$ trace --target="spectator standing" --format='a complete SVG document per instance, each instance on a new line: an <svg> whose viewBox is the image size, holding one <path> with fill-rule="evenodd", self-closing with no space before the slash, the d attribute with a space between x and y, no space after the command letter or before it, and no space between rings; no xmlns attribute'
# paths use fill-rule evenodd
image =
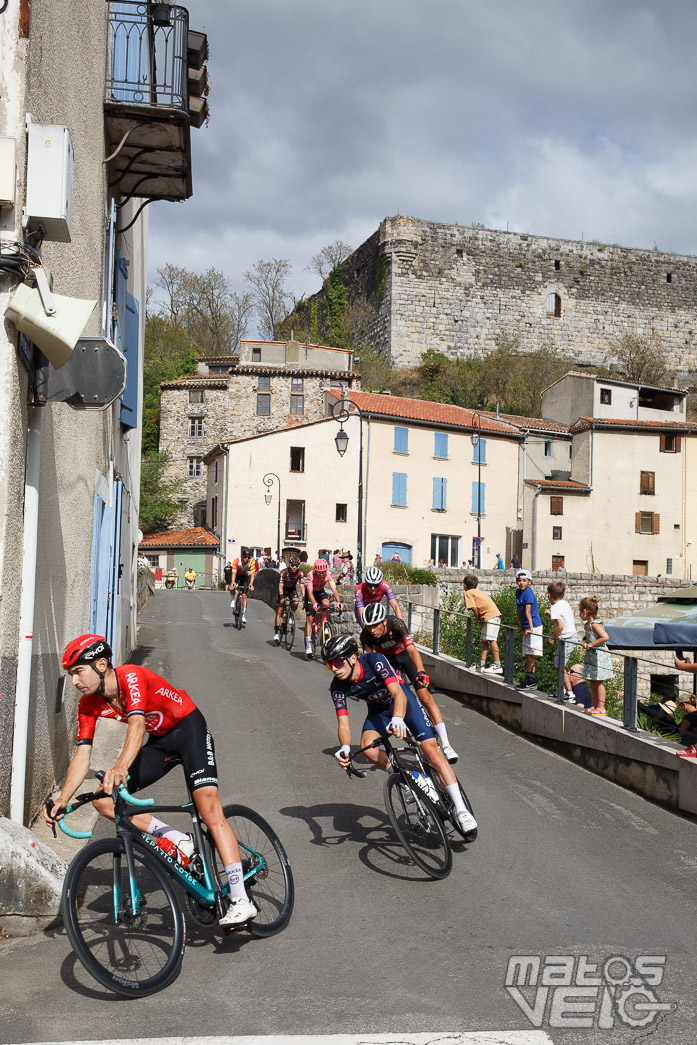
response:
<svg viewBox="0 0 697 1045"><path fill-rule="evenodd" d="M486 673L502 675L503 671L500 661L500 654L497 640L501 622L501 613L493 600L490 596L478 590L478 576L469 573L464 579L463 583L464 589L463 596L466 609L472 611L476 620L481 624L481 654L479 670ZM486 668L486 663L489 647L491 647L493 662L490 668Z"/></svg>
<svg viewBox="0 0 697 1045"><path fill-rule="evenodd" d="M574 703L578 706L584 708L584 710L593 706L593 701L591 691L588 685L584 679L584 669L582 664L574 664L569 669L568 673L571 683L572 694Z"/></svg>
<svg viewBox="0 0 697 1045"><path fill-rule="evenodd" d="M497 570L505 570L503 558L500 553L496 553L496 560L495 564L493 568Z"/></svg>
<svg viewBox="0 0 697 1045"><path fill-rule="evenodd" d="M521 627L524 634L522 649L526 670L525 679L516 687L520 690L536 689L536 659L543 655L542 621L540 615L537 600L532 588L532 577L530 572L526 570L520 570L516 575L517 590L516 595L516 604Z"/></svg>
<svg viewBox="0 0 697 1045"><path fill-rule="evenodd" d="M342 560L341 549L336 549L334 550L332 558L332 565L335 570L340 570L342 566Z"/></svg>
<svg viewBox="0 0 697 1045"><path fill-rule="evenodd" d="M227 591L229 591L232 577L232 563L228 560L224 568L223 574L225 589Z"/></svg>
<svg viewBox="0 0 697 1045"><path fill-rule="evenodd" d="M352 586L355 580L353 558L351 552L346 552L341 555L340 561L341 565L339 575L337 579L337 586Z"/></svg>
<svg viewBox="0 0 697 1045"><path fill-rule="evenodd" d="M565 585L563 581L554 581L548 585L547 590L551 606L545 613L555 622L555 630L553 636L549 640L550 644L557 644L554 662L554 666L558 671L559 665L559 658L563 657L565 699L571 701L574 697L570 678L566 666L577 643L578 639L573 611L569 603L565 599Z"/></svg>
<svg viewBox="0 0 697 1045"><path fill-rule="evenodd" d="M511 559L510 565L513 570L517 572L521 567L521 558L517 555L513 555Z"/></svg>
<svg viewBox="0 0 697 1045"><path fill-rule="evenodd" d="M586 650L584 661L584 676L589 681L594 705L585 711L588 715L606 716L605 704L606 698L605 681L613 675L611 656L607 648L608 635L604 628L602 620L598 619L598 600L594 597L586 597L579 602L579 613L585 627L582 646Z"/></svg>
<svg viewBox="0 0 697 1045"><path fill-rule="evenodd" d="M394 563L399 563L401 562L401 558L398 552L396 550L391 557L390 561Z"/></svg>

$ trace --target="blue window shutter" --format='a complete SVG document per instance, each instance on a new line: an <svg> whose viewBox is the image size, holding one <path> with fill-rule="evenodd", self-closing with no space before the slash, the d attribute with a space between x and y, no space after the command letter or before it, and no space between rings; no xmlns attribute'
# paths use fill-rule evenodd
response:
<svg viewBox="0 0 697 1045"><path fill-rule="evenodd" d="M407 453L408 451L408 429L403 427L395 427L394 432L394 452Z"/></svg>
<svg viewBox="0 0 697 1045"><path fill-rule="evenodd" d="M440 458L448 458L448 437L447 433L435 433L434 456Z"/></svg>
<svg viewBox="0 0 697 1045"><path fill-rule="evenodd" d="M480 484L473 482L472 485L472 506L471 510L475 515L479 512L483 515L485 512L485 483L481 483L481 504L479 509L478 506L478 491Z"/></svg>
<svg viewBox="0 0 697 1045"><path fill-rule="evenodd" d="M443 510L447 510L447 479L443 477L442 481L442 502L441 506Z"/></svg>
<svg viewBox="0 0 697 1045"><path fill-rule="evenodd" d="M486 484L481 482L481 514L485 514L486 510Z"/></svg>
<svg viewBox="0 0 697 1045"><path fill-rule="evenodd" d="M113 328L113 341L124 355L126 305L128 266L117 249L116 256L113 295L113 301L115 306L116 316Z"/></svg>
<svg viewBox="0 0 697 1045"><path fill-rule="evenodd" d="M433 477L433 510L446 510L446 500L447 480L445 478Z"/></svg>
<svg viewBox="0 0 697 1045"><path fill-rule="evenodd" d="M406 473L393 473L393 482L392 503L395 505L405 506L407 502L406 500L407 486L407 477Z"/></svg>
<svg viewBox="0 0 697 1045"><path fill-rule="evenodd" d="M486 464L486 439L480 437L477 444L473 449L473 463L477 463Z"/></svg>
<svg viewBox="0 0 697 1045"><path fill-rule="evenodd" d="M122 350L127 359L127 380L126 387L123 393L120 416L121 424L130 429L137 427L139 387L139 304L137 299L128 293L126 295L124 333Z"/></svg>

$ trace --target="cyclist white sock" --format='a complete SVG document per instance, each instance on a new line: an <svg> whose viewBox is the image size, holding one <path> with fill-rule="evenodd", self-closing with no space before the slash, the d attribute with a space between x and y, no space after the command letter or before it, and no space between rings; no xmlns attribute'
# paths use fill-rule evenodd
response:
<svg viewBox="0 0 697 1045"><path fill-rule="evenodd" d="M455 784L446 786L446 790L452 801L458 813L466 811L466 807L458 786L457 784Z"/></svg>
<svg viewBox="0 0 697 1045"><path fill-rule="evenodd" d="M444 747L449 745L447 730L444 722L434 724L434 728Z"/></svg>
<svg viewBox="0 0 697 1045"><path fill-rule="evenodd" d="M159 820L153 816L147 829L146 827L146 832L157 837L163 837L167 831L171 830L171 826L164 822Z"/></svg>
<svg viewBox="0 0 697 1045"><path fill-rule="evenodd" d="M248 900L243 878L243 871L241 861L235 863L227 864L224 868L228 878L230 890L230 897L241 897Z"/></svg>

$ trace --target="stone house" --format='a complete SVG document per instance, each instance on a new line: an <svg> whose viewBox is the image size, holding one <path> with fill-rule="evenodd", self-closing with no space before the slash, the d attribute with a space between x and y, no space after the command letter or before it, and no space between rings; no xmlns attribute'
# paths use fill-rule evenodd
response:
<svg viewBox="0 0 697 1045"><path fill-rule="evenodd" d="M400 368L417 364L424 350L435 349L454 357L484 357L494 349L501 330L518 341L522 350L530 353L543 347L555 348L583 365L598 366L612 358L614 343L624 334L657 334L668 368L684 376L695 369L697 338L697 257L590 242L580 242L397 216L384 218L376 232L350 255L341 268L349 297L367 306L366 335L372 346ZM307 310L314 308L322 320L327 294L326 287L307 301Z"/></svg>
<svg viewBox="0 0 697 1045"><path fill-rule="evenodd" d="M200 359L197 374L162 383L160 449L171 454L168 477L186 479L186 485L180 499L181 509L176 526L205 525L211 518L206 512L207 482L204 458L213 445L289 426L303 425L324 417L324 390L328 387L355 389L361 381L353 369L353 354L349 351L322 346L280 342L242 341L239 355Z"/></svg>

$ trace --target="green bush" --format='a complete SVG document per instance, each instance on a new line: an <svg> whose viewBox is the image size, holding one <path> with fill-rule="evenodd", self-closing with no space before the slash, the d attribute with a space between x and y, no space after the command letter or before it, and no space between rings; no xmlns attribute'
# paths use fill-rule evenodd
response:
<svg viewBox="0 0 697 1045"><path fill-rule="evenodd" d="M387 582L391 584L422 584L432 586L437 585L437 578L434 572L427 569L413 567L408 564L399 562L382 562L376 563L382 571Z"/></svg>

